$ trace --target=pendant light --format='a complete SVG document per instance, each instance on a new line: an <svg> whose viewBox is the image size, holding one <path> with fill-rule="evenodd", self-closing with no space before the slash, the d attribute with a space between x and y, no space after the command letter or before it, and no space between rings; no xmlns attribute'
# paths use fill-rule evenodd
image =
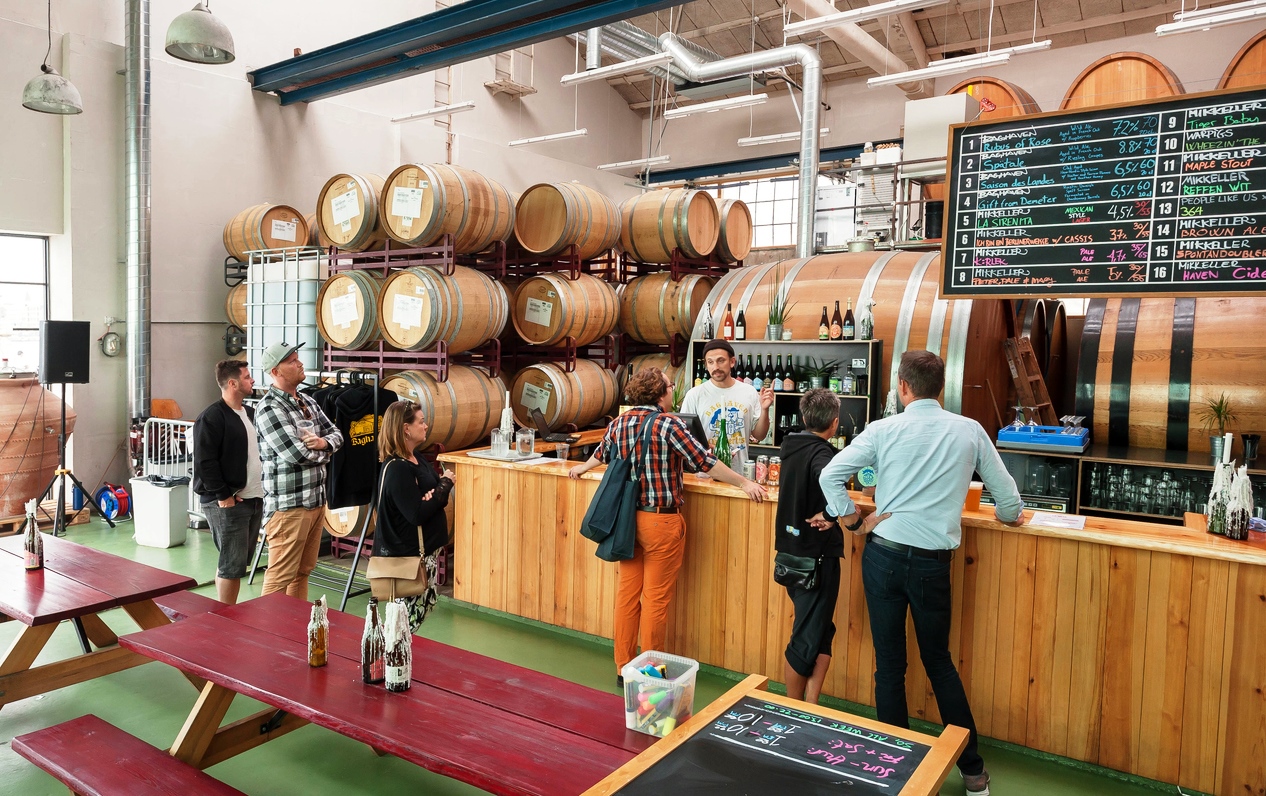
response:
<svg viewBox="0 0 1266 796"><path fill-rule="evenodd" d="M194 63L221 64L232 62L235 58L233 38L227 27L211 14L206 3L200 2L191 10L180 14L171 22L166 35L165 51L173 57Z"/></svg>
<svg viewBox="0 0 1266 796"><path fill-rule="evenodd" d="M41 68L41 74L31 79L24 88L22 103L24 107L39 112L63 115L81 114L83 110L81 95L74 85L48 64L48 58L51 53L51 0L48 1L48 47Z"/></svg>

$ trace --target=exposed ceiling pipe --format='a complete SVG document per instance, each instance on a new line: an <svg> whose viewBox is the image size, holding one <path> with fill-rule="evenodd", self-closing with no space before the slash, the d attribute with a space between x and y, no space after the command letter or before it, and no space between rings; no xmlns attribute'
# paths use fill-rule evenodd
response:
<svg viewBox="0 0 1266 796"><path fill-rule="evenodd" d="M823 33L880 75L909 71L910 66L877 41L859 25L851 22L826 28ZM787 5L793 12L806 19L837 13L838 9L826 0L788 0ZM932 95L933 85L930 81L917 80L897 86L911 99L924 98Z"/></svg>
<svg viewBox="0 0 1266 796"><path fill-rule="evenodd" d="M913 12L906 11L898 15L899 21L914 54L918 68L924 68L930 63L930 57L926 45L918 28Z"/></svg>
<svg viewBox="0 0 1266 796"><path fill-rule="evenodd" d="M601 27L595 27L588 29L586 36L586 69L591 70L601 67Z"/></svg>
<svg viewBox="0 0 1266 796"><path fill-rule="evenodd" d="M819 164L819 115L822 80L821 59L813 48L801 43L744 54L714 62L702 62L675 34L665 33L658 38L661 49L673 55L674 63L694 82L708 82L741 76L754 72L799 64L803 71L804 97L801 124L801 141L799 171L799 198L797 240L797 257L808 257L813 255L816 189Z"/></svg>
<svg viewBox="0 0 1266 796"><path fill-rule="evenodd" d="M150 310L151 252L151 113L150 0L126 0L125 73L126 150L125 155L126 189L125 205L127 334L126 338L129 421L135 424L150 416L151 316Z"/></svg>
<svg viewBox="0 0 1266 796"><path fill-rule="evenodd" d="M604 36L599 49L618 61L627 61L636 58L654 54L634 47L623 40L612 36ZM680 85L687 82L684 76L678 70L672 69L671 72L659 67L654 67L645 71L661 79L668 79L675 85ZM585 41L587 37L581 33L571 34L567 37L577 43Z"/></svg>

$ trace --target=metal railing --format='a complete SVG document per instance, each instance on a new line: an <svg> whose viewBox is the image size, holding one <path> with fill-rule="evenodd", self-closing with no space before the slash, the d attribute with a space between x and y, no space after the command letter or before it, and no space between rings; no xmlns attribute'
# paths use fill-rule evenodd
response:
<svg viewBox="0 0 1266 796"><path fill-rule="evenodd" d="M142 477L154 475L173 478L186 477L192 480L194 457L193 422L155 418L150 418L145 421L143 442ZM195 494L191 486L188 491L187 512L190 518L205 521Z"/></svg>

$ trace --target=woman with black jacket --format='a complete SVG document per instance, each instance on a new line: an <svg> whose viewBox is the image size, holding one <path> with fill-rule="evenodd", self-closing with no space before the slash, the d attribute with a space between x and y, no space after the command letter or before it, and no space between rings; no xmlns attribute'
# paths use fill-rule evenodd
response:
<svg viewBox="0 0 1266 796"><path fill-rule="evenodd" d="M436 601L437 555L449 542L445 508L454 484L452 472L445 470L438 476L430 464L418 458L415 452L425 441L429 430L418 405L408 401L397 401L388 407L383 418L378 443L382 472L373 550L373 556L392 557L422 556L427 576L427 588L423 595L406 598L410 627L415 633Z"/></svg>

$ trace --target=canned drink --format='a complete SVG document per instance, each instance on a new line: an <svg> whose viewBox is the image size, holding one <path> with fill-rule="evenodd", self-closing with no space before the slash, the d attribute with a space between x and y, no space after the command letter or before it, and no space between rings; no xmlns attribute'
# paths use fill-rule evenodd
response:
<svg viewBox="0 0 1266 796"><path fill-rule="evenodd" d="M769 457L765 455L761 455L756 459L755 468L755 479L759 484L764 485L767 483L769 462Z"/></svg>
<svg viewBox="0 0 1266 796"><path fill-rule="evenodd" d="M770 458L768 467L767 482L767 486L775 487L779 485L781 469L781 461L780 457L775 456Z"/></svg>
<svg viewBox="0 0 1266 796"><path fill-rule="evenodd" d="M742 467L742 475L749 480L755 480L756 471L756 467L755 463L749 460L744 460Z"/></svg>

